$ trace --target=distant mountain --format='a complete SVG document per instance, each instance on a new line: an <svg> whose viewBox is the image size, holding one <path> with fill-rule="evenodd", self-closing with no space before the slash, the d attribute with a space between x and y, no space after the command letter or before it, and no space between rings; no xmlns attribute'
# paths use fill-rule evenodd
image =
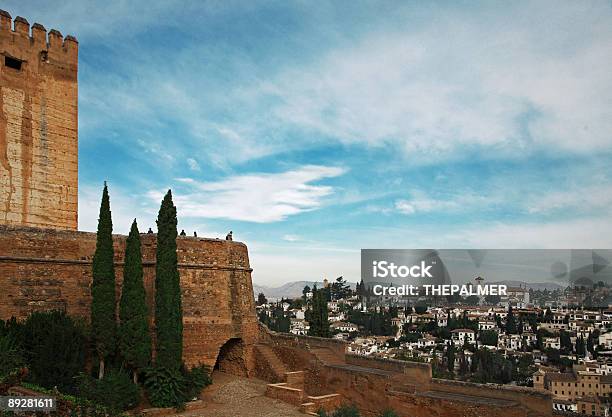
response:
<svg viewBox="0 0 612 417"><path fill-rule="evenodd" d="M255 298L262 291L268 299L273 300L284 298L292 298L301 297L303 288L307 285L311 287L315 284L320 288L324 285L321 281L292 281L294 282L289 282L279 287L272 287L260 285L253 283L253 287ZM503 281L487 282L490 284L503 284L512 287L521 287L529 289L540 290L547 289L551 291L558 289L563 289L567 286L549 282L527 283L522 281L504 280ZM349 284L354 291L356 284L357 283L349 282Z"/></svg>
<svg viewBox="0 0 612 417"><path fill-rule="evenodd" d="M324 283L315 281L295 281L293 282L289 282L279 287L273 287L258 285L253 282L253 290L256 298L259 293L264 293L267 299L273 300L283 298L294 298L301 297L302 295L303 288L307 285L312 288L315 283L318 288L322 288ZM350 282L348 283L354 291L356 283Z"/></svg>
<svg viewBox="0 0 612 417"><path fill-rule="evenodd" d="M504 281L490 282L490 284L502 284L506 285L510 287L519 287L536 290L544 290L546 289L550 291L566 288L567 285L561 285L556 283L550 282L526 283L528 282L509 280L502 280Z"/></svg>

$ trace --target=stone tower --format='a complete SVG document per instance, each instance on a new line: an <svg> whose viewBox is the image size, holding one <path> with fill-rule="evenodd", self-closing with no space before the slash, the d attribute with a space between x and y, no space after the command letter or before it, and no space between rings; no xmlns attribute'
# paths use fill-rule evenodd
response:
<svg viewBox="0 0 612 417"><path fill-rule="evenodd" d="M78 180L78 86L77 82L78 44L74 37L68 35L64 40L60 32L52 29L48 34L41 24L30 25L24 18L16 17L13 23L9 13L0 10L0 224L77 230Z"/></svg>

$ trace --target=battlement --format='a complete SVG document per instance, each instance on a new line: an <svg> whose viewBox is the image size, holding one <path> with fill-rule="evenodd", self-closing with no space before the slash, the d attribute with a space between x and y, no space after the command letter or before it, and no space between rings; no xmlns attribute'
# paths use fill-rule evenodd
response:
<svg viewBox="0 0 612 417"><path fill-rule="evenodd" d="M48 32L42 24L34 23L31 27L26 18L18 16L13 20L9 12L0 9L0 36L3 54L12 59L27 63L30 68L39 68L30 64L40 62L47 64L55 64L68 70L76 72L78 60L78 42L74 36L69 35L65 37L58 30L53 29Z"/></svg>

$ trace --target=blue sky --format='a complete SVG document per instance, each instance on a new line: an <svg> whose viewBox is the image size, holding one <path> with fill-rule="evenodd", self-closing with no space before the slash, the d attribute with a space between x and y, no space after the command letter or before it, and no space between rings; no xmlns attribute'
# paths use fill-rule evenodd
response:
<svg viewBox="0 0 612 417"><path fill-rule="evenodd" d="M132 218L137 216L142 231L153 225L162 194L172 187L179 213L179 228L210 237L224 237L228 230L249 245L254 282L275 286L291 280L315 280L343 275L352 281L359 278L359 248L580 248L612 247L612 9L611 1L441 2L172 1L2 0L1 9L77 37L80 44L79 91L80 229L94 231L102 183L108 180L116 232L127 232Z"/></svg>

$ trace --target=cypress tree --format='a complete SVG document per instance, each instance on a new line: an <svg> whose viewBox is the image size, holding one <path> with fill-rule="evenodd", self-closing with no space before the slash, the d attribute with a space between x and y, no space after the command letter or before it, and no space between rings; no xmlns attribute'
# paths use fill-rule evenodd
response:
<svg viewBox="0 0 612 417"><path fill-rule="evenodd" d="M92 267L92 281L91 292L92 296L91 311L91 322L93 339L99 362L99 379L104 378L105 358L115 353L116 345L116 304L114 258L112 235L112 223L108 189L105 181L99 215L96 246Z"/></svg>
<svg viewBox="0 0 612 417"><path fill-rule="evenodd" d="M118 331L119 347L122 358L133 372L134 382L137 382L138 371L149 365L151 360L151 337L148 324L148 310L143 279L143 272L140 236L136 221L134 220L126 243L125 258L123 273L123 281L119 314L120 322Z"/></svg>
<svg viewBox="0 0 612 417"><path fill-rule="evenodd" d="M328 319L327 296L326 288L318 289L313 289L313 314L312 314L315 325L311 333L313 336L324 337L330 337L330 328Z"/></svg>
<svg viewBox="0 0 612 417"><path fill-rule="evenodd" d="M447 367L448 371L452 373L454 372L455 358L455 347L453 342L451 341L450 345L448 345L447 350Z"/></svg>
<svg viewBox="0 0 612 417"><path fill-rule="evenodd" d="M318 297L319 291L317 288L316 284L312 287L312 292L311 307L307 319L309 322L309 329L308 334L312 336L318 336L321 328L320 317L318 313L319 305Z"/></svg>
<svg viewBox="0 0 612 417"><path fill-rule="evenodd" d="M182 361L183 337L182 309L181 298L180 282L177 264L177 248L176 244L177 232L177 221L176 208L173 203L171 191L169 189L161 204L157 221L158 230L157 241L155 312L157 365L172 370L179 370Z"/></svg>
<svg viewBox="0 0 612 417"><path fill-rule="evenodd" d="M511 305L509 305L506 321L506 332L509 334L517 334L518 331L516 322Z"/></svg>

